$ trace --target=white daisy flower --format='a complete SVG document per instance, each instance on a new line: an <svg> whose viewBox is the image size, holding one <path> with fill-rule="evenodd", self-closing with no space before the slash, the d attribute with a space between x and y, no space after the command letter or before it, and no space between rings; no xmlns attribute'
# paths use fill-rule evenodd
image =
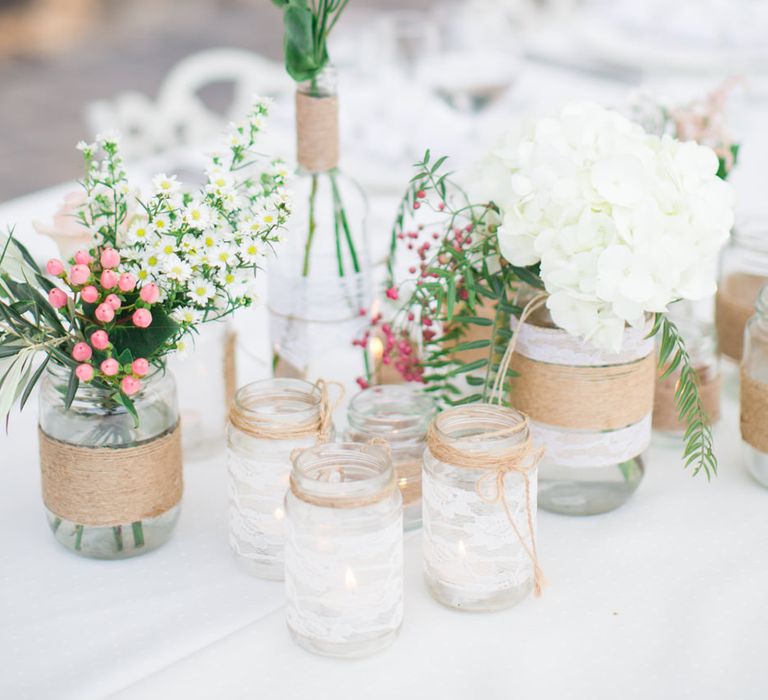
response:
<svg viewBox="0 0 768 700"><path fill-rule="evenodd" d="M255 240L249 239L246 238L241 244L238 251L241 258L245 263L257 263L263 256Z"/></svg>
<svg viewBox="0 0 768 700"><path fill-rule="evenodd" d="M168 176L164 173L159 173L152 178L153 185L157 194L164 198L168 198L178 192L180 188L180 183L177 181L176 176Z"/></svg>
<svg viewBox="0 0 768 700"><path fill-rule="evenodd" d="M171 318L178 323L187 324L196 324L201 320L203 315L201 311L189 306L185 306L174 310L171 314Z"/></svg>
<svg viewBox="0 0 768 700"><path fill-rule="evenodd" d="M164 271L168 278L180 282L185 282L192 276L193 272L192 267L187 261L183 260L174 254L167 257L163 264Z"/></svg>
<svg viewBox="0 0 768 700"><path fill-rule="evenodd" d="M193 200L186 208L183 214L183 219L188 225L197 229L204 230L209 224L211 216L208 206L198 200Z"/></svg>
<svg viewBox="0 0 768 700"><path fill-rule="evenodd" d="M187 286L188 290L187 296L191 299L192 303L198 306L207 306L210 299L214 297L216 293L216 289L212 282L202 277L196 277L190 281Z"/></svg>
<svg viewBox="0 0 768 700"><path fill-rule="evenodd" d="M219 268L231 268L236 266L238 262L236 251L232 246L226 245L222 245L210 253L212 264Z"/></svg>
<svg viewBox="0 0 768 700"><path fill-rule="evenodd" d="M171 225L170 218L166 214L160 213L153 218L151 225L155 232L162 234L166 233L171 230Z"/></svg>
<svg viewBox="0 0 768 700"><path fill-rule="evenodd" d="M148 240L151 234L150 228L146 219L139 219L131 225L126 236L126 242L128 245L143 244Z"/></svg>

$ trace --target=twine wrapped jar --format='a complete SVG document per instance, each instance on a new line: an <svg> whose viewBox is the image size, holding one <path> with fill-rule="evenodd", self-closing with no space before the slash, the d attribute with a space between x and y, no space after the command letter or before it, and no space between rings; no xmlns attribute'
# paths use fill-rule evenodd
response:
<svg viewBox="0 0 768 700"><path fill-rule="evenodd" d="M365 656L388 646L395 638L401 625L403 613L403 554L402 503L388 451L384 446L349 443L330 443L305 450L295 455L288 493L285 500L286 522L285 575L287 600L287 624L294 639L305 649L321 654L342 657Z"/></svg>
<svg viewBox="0 0 768 700"><path fill-rule="evenodd" d="M768 287L764 287L758 299L756 313L749 321L746 327L740 379L740 427L747 469L754 479L763 486L768 487Z"/></svg>
<svg viewBox="0 0 768 700"><path fill-rule="evenodd" d="M311 384L299 379L270 379L246 385L237 392L231 409L227 429L227 459L229 478L229 534L231 547L238 561L247 571L262 578L282 580L284 573L284 497L288 488L292 453L331 439L333 435L332 416L326 383Z"/></svg>
<svg viewBox="0 0 768 700"><path fill-rule="evenodd" d="M423 474L423 545L426 582L433 597L445 605L464 610L495 610L516 604L541 585L541 572L538 564L535 535L537 478L536 467L540 453L533 445L526 417L516 410L489 405L451 407L438 415L430 425Z"/></svg>
<svg viewBox="0 0 768 700"><path fill-rule="evenodd" d="M357 394L351 402L348 411L348 427L346 437L350 441L364 443L384 440L389 447L398 485L402 494L404 528L408 530L421 526L421 475L423 455L426 444L426 434L428 426L436 411L435 404L431 397L418 388L406 385L382 385L369 388Z"/></svg>
<svg viewBox="0 0 768 700"><path fill-rule="evenodd" d="M168 540L176 524L182 492L181 436L175 384L172 374L158 371L143 378L141 390L132 397L138 416L138 427L129 412L111 398L112 391L90 384L80 384L70 408L64 406L70 370L51 363L39 389L39 437L43 498L49 523L56 539L67 548L83 556L106 559L126 558L152 550Z"/></svg>

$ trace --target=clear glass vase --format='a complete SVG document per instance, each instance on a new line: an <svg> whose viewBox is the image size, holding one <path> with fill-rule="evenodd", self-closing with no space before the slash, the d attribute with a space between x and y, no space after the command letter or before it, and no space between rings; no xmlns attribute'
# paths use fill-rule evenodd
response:
<svg viewBox="0 0 768 700"><path fill-rule="evenodd" d="M175 382L171 373L156 371L142 379L142 389L132 397L138 414L138 426L128 411L109 396L111 392L95 385L80 384L70 408L65 407L69 370L52 363L41 381L39 393L39 422L43 494L48 521L56 539L64 546L82 556L104 559L117 559L135 556L159 547L169 539L179 515L182 484L181 444Z"/></svg>
<svg viewBox="0 0 768 700"><path fill-rule="evenodd" d="M741 363L740 412L741 434L747 470L756 481L763 486L768 487L768 424L765 419L768 414L768 288L763 288L757 302L755 315L748 321L745 333L743 354Z"/></svg>
<svg viewBox="0 0 768 700"><path fill-rule="evenodd" d="M370 262L365 226L367 203L362 190L338 170L338 138L336 80L332 69L327 69L312 81L297 86L298 171L293 181L293 213L276 258L269 265L269 293L270 333L273 351L273 370L276 377L291 377L314 381L320 378L342 382L351 396L357 379L368 375L366 352L352 343L362 335L371 298Z"/></svg>

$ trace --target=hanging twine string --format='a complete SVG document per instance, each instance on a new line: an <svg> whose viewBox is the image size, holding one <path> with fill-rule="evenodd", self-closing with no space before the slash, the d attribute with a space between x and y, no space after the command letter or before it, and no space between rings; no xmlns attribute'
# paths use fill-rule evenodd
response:
<svg viewBox="0 0 768 700"><path fill-rule="evenodd" d="M456 408L438 415L430 424L427 434L428 449L434 458L443 463L463 468L488 471L477 482L475 488L478 497L484 502L491 504L500 503L517 538L532 563L534 578L534 594L539 597L544 583L544 576L538 559L530 489L530 480L544 451L533 446L527 418L523 413L515 412L520 418L519 422L501 429L488 431L448 442L444 437L447 433L440 427L445 421L455 417L487 419L498 416L499 408L489 404ZM526 516L530 545L518 527L506 497L505 480L509 473L520 474L524 483ZM466 449L466 445L472 445L495 438L511 438L519 434L525 435L520 442L494 451ZM496 487L488 492L490 483Z"/></svg>
<svg viewBox="0 0 768 700"><path fill-rule="evenodd" d="M234 428L256 439L275 440L295 440L316 435L319 443L327 442L330 438L332 427L333 413L343 399L346 391L341 383L319 379L313 386L320 394L316 400L314 393L292 394L290 398L306 402L308 407L317 406L318 410L306 421L288 424L278 422L273 414L260 414L246 406L241 406L236 400L230 409L229 420ZM331 402L329 388L336 387L340 393L335 401ZM273 399L274 395L266 398Z"/></svg>
<svg viewBox="0 0 768 700"><path fill-rule="evenodd" d="M338 102L335 96L316 97L297 91L296 96L297 160L303 169L311 173L323 172L336 168L339 161L338 112Z"/></svg>

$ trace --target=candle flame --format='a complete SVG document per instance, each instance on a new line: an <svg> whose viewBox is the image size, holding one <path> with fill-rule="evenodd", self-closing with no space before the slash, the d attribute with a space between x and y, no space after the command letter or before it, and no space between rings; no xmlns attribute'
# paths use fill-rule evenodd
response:
<svg viewBox="0 0 768 700"><path fill-rule="evenodd" d="M406 478L401 478L398 480L398 484L399 488L403 489L407 487L408 485L408 479Z"/></svg>
<svg viewBox="0 0 768 700"><path fill-rule="evenodd" d="M377 336L372 336L369 341L369 349L375 362L382 358L384 350L384 344L381 338Z"/></svg>
<svg viewBox="0 0 768 700"><path fill-rule="evenodd" d="M466 547L464 542L463 539L459 539L457 546L458 552L460 556L465 557L467 552L466 551Z"/></svg>
<svg viewBox="0 0 768 700"><path fill-rule="evenodd" d="M345 585L348 590L351 590L357 587L357 581L354 572L347 566L345 574Z"/></svg>
<svg viewBox="0 0 768 700"><path fill-rule="evenodd" d="M284 517L284 512L282 508L281 507L277 507L274 512L274 516L276 520L281 521Z"/></svg>

